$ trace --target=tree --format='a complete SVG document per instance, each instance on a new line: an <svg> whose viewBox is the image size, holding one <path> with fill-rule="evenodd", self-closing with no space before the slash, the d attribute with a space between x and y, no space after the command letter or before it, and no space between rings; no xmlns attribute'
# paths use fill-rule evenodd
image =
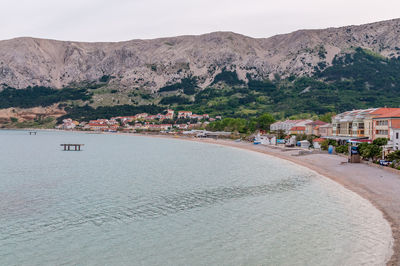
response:
<svg viewBox="0 0 400 266"><path fill-rule="evenodd" d="M373 142L373 144L379 146L383 146L387 144L388 143L388 139L386 138L376 138Z"/></svg>
<svg viewBox="0 0 400 266"><path fill-rule="evenodd" d="M336 115L337 114L333 112L330 112L326 113L322 115L319 116L319 120L327 123L331 123L332 119L332 117Z"/></svg>
<svg viewBox="0 0 400 266"><path fill-rule="evenodd" d="M286 135L284 130L281 129L276 132L277 136L277 139L284 139Z"/></svg>
<svg viewBox="0 0 400 266"><path fill-rule="evenodd" d="M337 146L337 142L335 140L329 139L325 139L321 144L321 149L324 150L328 150L329 146L331 145L335 147Z"/></svg>
<svg viewBox="0 0 400 266"><path fill-rule="evenodd" d="M367 159L376 159L376 157L380 156L382 149L381 147L375 144L364 143L360 143L358 147L359 152L362 158Z"/></svg>
<svg viewBox="0 0 400 266"><path fill-rule="evenodd" d="M275 122L275 120L272 115L268 113L265 113L256 119L257 123L258 129L264 130L268 130L270 129L270 125Z"/></svg>

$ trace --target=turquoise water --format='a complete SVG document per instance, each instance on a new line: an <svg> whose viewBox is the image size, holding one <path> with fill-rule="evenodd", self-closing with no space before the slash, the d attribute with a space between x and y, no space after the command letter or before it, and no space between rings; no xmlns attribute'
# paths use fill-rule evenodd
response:
<svg viewBox="0 0 400 266"><path fill-rule="evenodd" d="M37 136L31 136L25 131L0 131L0 265L360 265L381 265L390 257L391 233L389 225L378 210L367 201L337 184L306 169L275 158L252 152L214 145L177 140L116 135L86 134L57 132L39 132ZM60 143L84 143L83 152L63 152Z"/></svg>

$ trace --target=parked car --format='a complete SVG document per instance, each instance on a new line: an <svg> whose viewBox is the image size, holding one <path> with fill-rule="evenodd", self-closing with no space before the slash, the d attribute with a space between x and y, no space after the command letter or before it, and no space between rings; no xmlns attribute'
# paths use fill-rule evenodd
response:
<svg viewBox="0 0 400 266"><path fill-rule="evenodd" d="M379 163L380 165L384 166L388 166L392 163L390 161L382 160L380 160Z"/></svg>

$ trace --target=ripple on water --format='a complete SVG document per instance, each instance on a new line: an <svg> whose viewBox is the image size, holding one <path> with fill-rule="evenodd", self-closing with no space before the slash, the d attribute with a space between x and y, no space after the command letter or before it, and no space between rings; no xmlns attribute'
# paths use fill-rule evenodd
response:
<svg viewBox="0 0 400 266"><path fill-rule="evenodd" d="M0 265L35 265L74 264L95 265L101 264L120 265L263 265L379 265L390 257L391 233L389 225L380 212L367 201L333 182L301 167L259 154L233 149L195 143L137 137L44 133L39 134L35 139L11 132L0 132L0 145L8 152L0 153L0 161L4 164L0 171ZM84 153L61 152L53 147L68 140L87 143ZM43 162L51 162L51 169L44 171ZM8 143L18 143L12 150Z"/></svg>

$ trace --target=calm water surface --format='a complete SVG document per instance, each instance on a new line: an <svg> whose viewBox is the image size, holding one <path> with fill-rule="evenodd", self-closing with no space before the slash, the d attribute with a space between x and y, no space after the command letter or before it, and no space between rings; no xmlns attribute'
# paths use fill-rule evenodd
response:
<svg viewBox="0 0 400 266"><path fill-rule="evenodd" d="M306 169L284 161L253 152L218 146L184 141L130 136L49 132L39 132L37 136L31 136L25 131L0 131L0 265L361 265L381 265L391 256L391 229L380 212L367 201L337 184ZM63 152L60 143L86 143L82 152Z"/></svg>

